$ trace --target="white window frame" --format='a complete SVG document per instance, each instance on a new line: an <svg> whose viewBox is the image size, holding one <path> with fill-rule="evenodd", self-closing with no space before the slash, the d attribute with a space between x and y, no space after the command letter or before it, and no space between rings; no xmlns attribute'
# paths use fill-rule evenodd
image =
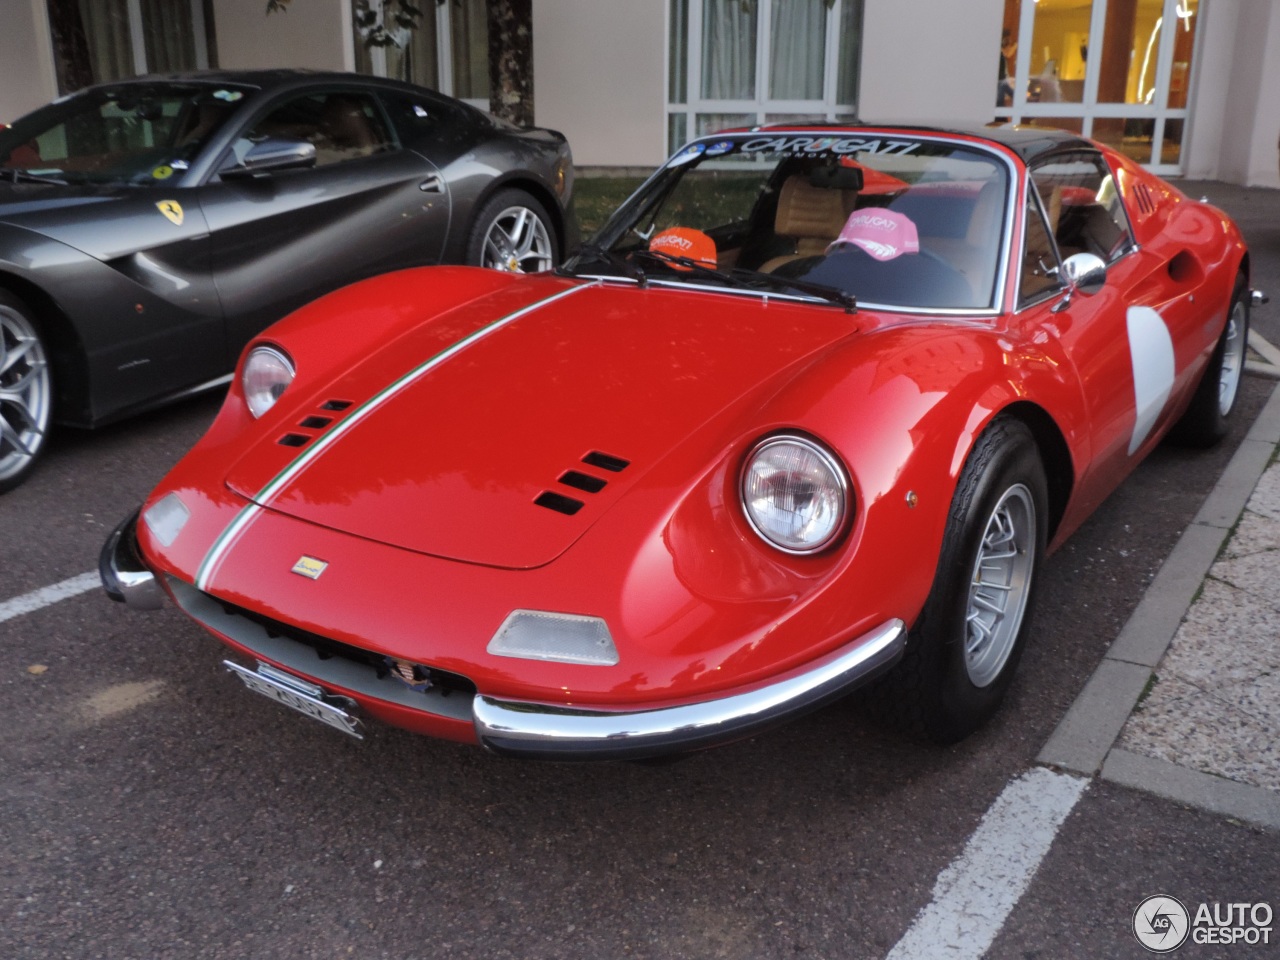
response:
<svg viewBox="0 0 1280 960"><path fill-rule="evenodd" d="M1031 103L1026 101L1036 3L1024 2L1021 8L1015 76L1022 79L1016 83L1013 106L993 108L992 118L1019 124L1034 118L1079 118L1082 122L1082 136L1091 137L1095 119L1116 118L1154 120L1151 160L1142 166L1161 176L1178 176L1184 172L1186 151L1190 141L1190 109L1167 107L1173 68L1173 49L1179 19L1176 13L1180 0L1164 0L1162 10L1163 24L1176 24L1175 30L1161 28L1155 64L1154 91L1151 104L1098 103L1101 58L1091 57L1087 63L1082 102ZM1183 121L1180 162L1176 164L1161 164L1165 126L1170 119ZM1102 50L1108 0L1093 0L1089 36L1089 49ZM1186 80L1188 93L1196 89L1202 50L1203 22L1196 25L1189 75ZM1207 0L1200 0L1196 18L1202 18Z"/></svg>
<svg viewBox="0 0 1280 960"><path fill-rule="evenodd" d="M453 86L453 59L450 3L437 4L432 0L427 0L434 9L437 63L439 74L436 88L439 93L455 97ZM386 48L377 47L368 50L373 75L386 78L387 74ZM487 99L461 98L463 102L487 112L491 106ZM352 45L362 43L361 38L356 34L353 16L347 20Z"/></svg>
<svg viewBox="0 0 1280 960"><path fill-rule="evenodd" d="M671 66L671 32L676 25L671 2L666 5L667 37L664 74L668 79L666 112L668 136L672 126L672 118L684 114L683 144L697 136L697 117L702 114L730 114L752 116L757 124L773 122L768 118L779 115L808 115L828 120L856 116L857 103L838 103L840 31L845 5L858 0L834 0L826 10L826 19L822 99L798 100L774 100L767 96L770 81L769 64L772 24L772 4L788 0L756 0L756 85L755 98L734 100L704 99L700 97L703 51L703 0L688 0L687 45L687 61L685 65L685 102L674 102L670 88ZM668 153L674 152L681 143L667 143Z"/></svg>
<svg viewBox="0 0 1280 960"><path fill-rule="evenodd" d="M150 72L147 59L141 0L127 0L126 6L128 18L134 70L135 75L142 75ZM208 41L202 0L189 0L195 47L196 70L208 70Z"/></svg>

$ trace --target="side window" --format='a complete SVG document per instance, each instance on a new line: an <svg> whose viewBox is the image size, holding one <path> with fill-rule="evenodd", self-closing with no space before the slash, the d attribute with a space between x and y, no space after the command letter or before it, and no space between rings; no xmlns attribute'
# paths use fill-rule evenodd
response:
<svg viewBox="0 0 1280 960"><path fill-rule="evenodd" d="M431 146L434 154L439 147L455 146L460 147L473 138L473 123L469 122L468 111L458 105L424 95L412 96L396 92L380 91L379 95L383 102L402 143L409 148Z"/></svg>
<svg viewBox="0 0 1280 960"><path fill-rule="evenodd" d="M1034 192L1028 191L1025 221L1025 239L1021 263L1019 308L1062 286L1059 263L1049 229Z"/></svg>
<svg viewBox="0 0 1280 960"><path fill-rule="evenodd" d="M1092 253L1110 263L1127 253L1133 245L1129 224L1113 176L1100 156L1092 154L1075 154L1054 159L1034 168L1031 174L1049 217L1051 229L1063 258L1082 252Z"/></svg>
<svg viewBox="0 0 1280 960"><path fill-rule="evenodd" d="M371 96L361 93L342 91L301 96L279 105L252 127L235 147L239 157L254 143L268 137L275 137L307 140L315 145L317 167L356 159L394 148L395 143L382 118L381 112Z"/></svg>

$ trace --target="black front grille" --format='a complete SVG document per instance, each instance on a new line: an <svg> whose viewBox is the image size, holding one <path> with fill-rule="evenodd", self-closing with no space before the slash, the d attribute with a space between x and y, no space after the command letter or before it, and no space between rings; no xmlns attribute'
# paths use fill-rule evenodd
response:
<svg viewBox="0 0 1280 960"><path fill-rule="evenodd" d="M285 622L273 619L207 594L209 599L217 603L227 615L242 617L258 625L271 637L284 637L313 649L320 660L329 660L336 657L368 667L375 671L379 679L394 675L385 655L344 643ZM430 679L431 685L446 694L455 691L469 695L476 694L475 684L463 676L426 665L416 664L421 674Z"/></svg>

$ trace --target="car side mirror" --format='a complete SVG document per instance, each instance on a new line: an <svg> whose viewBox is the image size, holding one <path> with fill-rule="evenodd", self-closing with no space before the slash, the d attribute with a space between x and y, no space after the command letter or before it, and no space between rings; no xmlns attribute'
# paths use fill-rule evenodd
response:
<svg viewBox="0 0 1280 960"><path fill-rule="evenodd" d="M1107 266L1101 258L1091 253L1083 252L1068 257L1063 263L1063 275L1070 291L1085 296L1091 296L1097 293L1104 287L1107 277Z"/></svg>
<svg viewBox="0 0 1280 960"><path fill-rule="evenodd" d="M224 179L247 178L270 172L314 167L316 160L316 150L314 144L300 139L268 137L252 145L240 161L219 171L220 176Z"/></svg>

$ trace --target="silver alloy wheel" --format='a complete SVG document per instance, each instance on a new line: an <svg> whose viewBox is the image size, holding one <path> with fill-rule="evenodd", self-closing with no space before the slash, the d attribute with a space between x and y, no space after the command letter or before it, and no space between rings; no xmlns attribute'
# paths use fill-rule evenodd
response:
<svg viewBox="0 0 1280 960"><path fill-rule="evenodd" d="M969 679L978 688L986 687L998 677L1015 645L1030 592L1036 537L1036 510L1030 490L1024 484L1016 484L1007 490L996 505L986 524L971 576L966 621L964 659Z"/></svg>
<svg viewBox="0 0 1280 960"><path fill-rule="evenodd" d="M548 270L554 265L554 247L547 227L536 213L527 207L517 205L506 208L495 217L486 231L482 257L484 266L508 272L530 273Z"/></svg>
<svg viewBox="0 0 1280 960"><path fill-rule="evenodd" d="M8 480L23 472L39 452L47 433L52 407L51 380L43 345L30 321L20 313L0 303L0 482Z"/></svg>
<svg viewBox="0 0 1280 960"><path fill-rule="evenodd" d="M1236 300L1228 319L1224 337L1222 361L1220 366L1218 390L1218 404L1220 414L1225 417L1230 413L1234 405L1244 366L1246 348L1244 332L1246 328L1246 308L1243 300Z"/></svg>

